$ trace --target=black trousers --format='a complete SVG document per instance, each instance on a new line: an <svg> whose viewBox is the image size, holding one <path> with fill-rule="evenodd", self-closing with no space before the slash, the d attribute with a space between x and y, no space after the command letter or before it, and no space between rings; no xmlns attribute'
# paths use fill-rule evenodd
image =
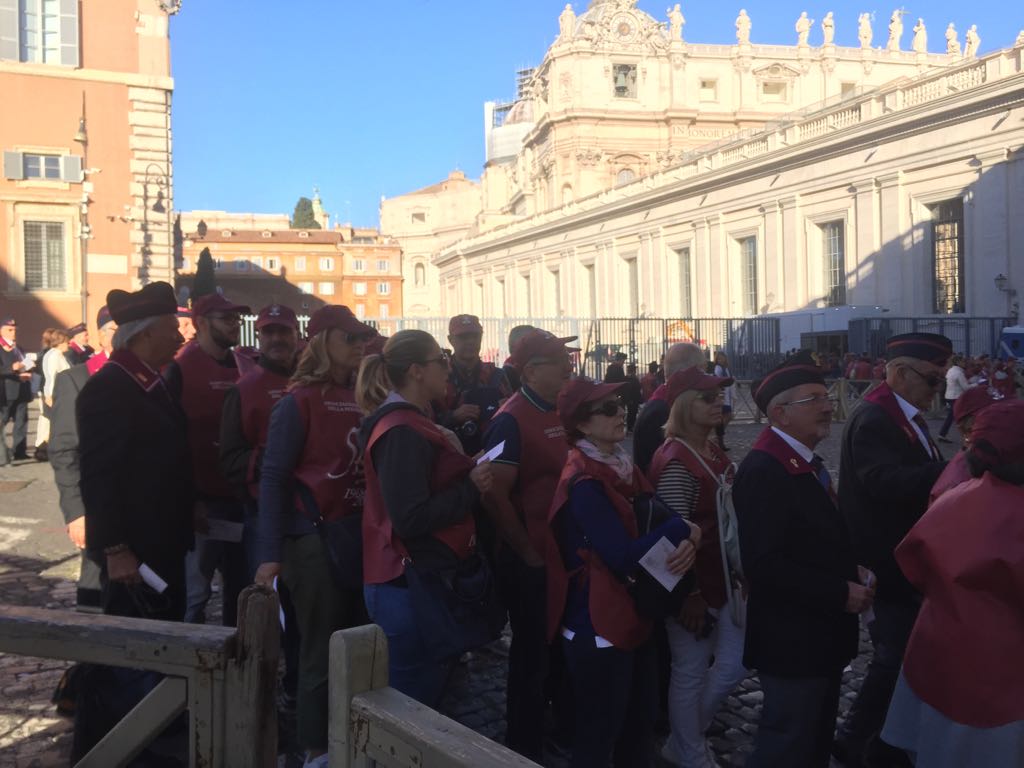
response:
<svg viewBox="0 0 1024 768"><path fill-rule="evenodd" d="M20 458L27 455L28 402L21 400L17 400L0 405L0 466L5 465L15 458ZM4 434L8 422L13 422L12 441L11 447L8 448Z"/></svg>
<svg viewBox="0 0 1024 768"><path fill-rule="evenodd" d="M942 426L939 432L939 436L946 437L954 421L954 407L956 400L946 398L944 401L947 407L947 413Z"/></svg>
<svg viewBox="0 0 1024 768"><path fill-rule="evenodd" d="M763 673L759 675L764 696L761 716L754 744L754 750L746 764L747 768L828 768L835 721L838 709L841 675L840 671L828 677L794 678L773 676Z"/></svg>
<svg viewBox="0 0 1024 768"><path fill-rule="evenodd" d="M905 651L918 611L918 606L907 603L897 603L876 599L873 605L875 619L869 627L873 648L873 655L861 687L839 732L839 739L845 743L848 765L860 765L861 758L866 766L905 765L902 751L894 749L880 741L878 736L884 724L891 698L897 682Z"/></svg>
<svg viewBox="0 0 1024 768"><path fill-rule="evenodd" d="M549 666L549 649L546 633L546 590L545 569L528 567L509 547L501 547L497 564L499 590L508 611L512 637L509 653L506 702L506 746L537 763L543 758L544 727L547 698L545 689Z"/></svg>
<svg viewBox="0 0 1024 768"><path fill-rule="evenodd" d="M605 768L611 761L614 768L648 768L651 764L657 691L654 647L649 641L636 650L628 651L612 647L598 649L593 637L576 635L573 640L561 639L574 692L575 722L571 768Z"/></svg>

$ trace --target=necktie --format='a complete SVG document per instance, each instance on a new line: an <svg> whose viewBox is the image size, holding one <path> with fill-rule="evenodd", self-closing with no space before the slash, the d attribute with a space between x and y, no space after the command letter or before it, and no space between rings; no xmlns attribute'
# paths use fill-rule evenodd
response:
<svg viewBox="0 0 1024 768"><path fill-rule="evenodd" d="M928 450L932 459L936 460L940 458L938 450L933 441L927 424L923 416L919 413L913 417L914 423L918 426L925 437L928 445Z"/></svg>
<svg viewBox="0 0 1024 768"><path fill-rule="evenodd" d="M810 463L818 481L834 501L836 499L836 495L832 485L832 479L827 467L825 467L823 458L815 453Z"/></svg>

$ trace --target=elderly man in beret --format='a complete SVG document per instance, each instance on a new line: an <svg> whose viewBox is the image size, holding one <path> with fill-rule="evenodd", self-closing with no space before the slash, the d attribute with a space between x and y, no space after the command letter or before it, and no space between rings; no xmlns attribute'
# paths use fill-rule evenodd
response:
<svg viewBox="0 0 1024 768"><path fill-rule="evenodd" d="M4 317L0 322L0 466L4 466L12 460L22 460L27 458L28 403L32 400L29 369L31 365L26 362L26 356L17 343L17 323L13 317ZM13 422L12 449L8 449L3 432L8 422Z"/></svg>
<svg viewBox="0 0 1024 768"><path fill-rule="evenodd" d="M868 395L848 421L842 439L839 488L840 507L852 533L858 557L878 573L879 584L874 609L875 620L869 626L874 652L864 682L838 735L833 753L848 766L871 766L908 765L904 755L878 739L921 598L906 579L894 559L894 549L927 509L930 491L947 465L930 435L923 413L932 407L936 394L946 385L946 364L952 353L952 342L944 336L928 333L912 333L893 336L887 344L886 380Z"/></svg>
<svg viewBox="0 0 1024 768"><path fill-rule="evenodd" d="M158 371L170 362L182 342L175 314L177 307L173 289L165 282L154 282L133 293L113 289L106 298L113 321L118 325L109 362L89 378L78 396L76 407L79 441L80 490L85 512L87 546L100 558L103 611L108 614L181 621L185 610L185 555L192 543L192 508L194 497L184 414L169 393ZM168 585L162 591L143 583L143 563Z"/></svg>
<svg viewBox="0 0 1024 768"><path fill-rule="evenodd" d="M89 335L87 327L85 323L79 323L65 331L69 339L68 350L63 354L71 366L86 362L94 353L95 350L89 345Z"/></svg>
<svg viewBox="0 0 1024 768"><path fill-rule="evenodd" d="M744 657L745 667L758 669L764 696L761 718L748 768L791 766L798 768L828 768L843 669L858 651L858 614L871 607L874 575L857 564L849 532L838 507L830 475L814 449L830 432L833 409L821 371L807 351L791 357L751 387L756 403L770 422L740 466L732 490L738 520L742 563L749 592Z"/></svg>

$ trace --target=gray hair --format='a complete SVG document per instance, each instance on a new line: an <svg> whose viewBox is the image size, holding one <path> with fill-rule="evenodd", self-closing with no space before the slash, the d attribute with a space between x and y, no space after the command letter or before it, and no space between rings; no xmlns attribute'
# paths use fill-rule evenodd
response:
<svg viewBox="0 0 1024 768"><path fill-rule="evenodd" d="M133 338L153 325L161 316L153 316L137 320L129 321L118 326L113 338L112 345L114 350L125 349Z"/></svg>
<svg viewBox="0 0 1024 768"><path fill-rule="evenodd" d="M706 358L703 351L698 345L684 342L672 345L667 351L665 357L665 372L666 378L678 371L694 367L699 367L703 368L706 363Z"/></svg>

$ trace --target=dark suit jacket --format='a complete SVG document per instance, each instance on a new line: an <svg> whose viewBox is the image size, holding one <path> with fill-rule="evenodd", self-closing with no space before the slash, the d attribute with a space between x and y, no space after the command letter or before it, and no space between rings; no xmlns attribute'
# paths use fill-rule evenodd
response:
<svg viewBox="0 0 1024 768"><path fill-rule="evenodd" d="M20 348L16 347L8 351L0 345L0 381L2 385L0 389L0 404L22 401L27 402L31 400L31 388L29 382L20 380L19 372L13 371L13 364L23 359L23 353L19 357Z"/></svg>
<svg viewBox="0 0 1024 768"><path fill-rule="evenodd" d="M655 453L665 440L663 428L668 419L670 408L666 401L658 399L649 399L640 410L633 431L634 462L642 471L646 472Z"/></svg>
<svg viewBox="0 0 1024 768"><path fill-rule="evenodd" d="M947 463L932 459L902 414L888 387L883 384L877 396L882 403L865 401L853 414L845 427L842 439L839 487L840 507L852 533L858 561L873 570L878 578L878 599L917 604L919 598L896 564L893 553L896 546L927 509L929 493Z"/></svg>
<svg viewBox="0 0 1024 768"><path fill-rule="evenodd" d="M79 442L81 496L86 510L86 539L93 552L127 542L138 558L160 574L182 571L182 558L192 542L194 492L184 413L171 399L160 378L153 373L148 385L135 377L150 373L148 369L132 374L118 363L116 352L108 363L86 382L78 397L76 408Z"/></svg>
<svg viewBox="0 0 1024 768"><path fill-rule="evenodd" d="M831 676L841 671L858 652L858 617L845 611L848 594L847 581L858 581L856 563L846 525L830 494L822 487L809 464L768 427L739 467L732 492L738 519L743 566L749 589L744 664L765 673L786 677Z"/></svg>
<svg viewBox="0 0 1024 768"><path fill-rule="evenodd" d="M50 437L48 443L48 454L60 495L60 507L66 524L84 515L85 511L79 486L79 444L75 411L78 395L89 379L89 373L84 363L58 373L54 386L53 404L50 414Z"/></svg>

